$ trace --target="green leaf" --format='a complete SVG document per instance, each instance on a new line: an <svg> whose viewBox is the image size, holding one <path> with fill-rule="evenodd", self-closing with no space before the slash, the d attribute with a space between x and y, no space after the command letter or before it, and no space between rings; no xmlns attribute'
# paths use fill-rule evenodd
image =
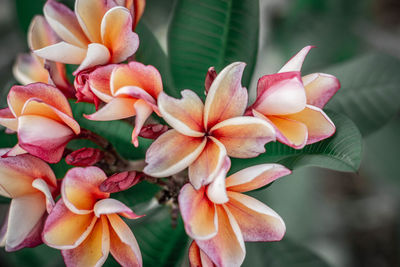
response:
<svg viewBox="0 0 400 267"><path fill-rule="evenodd" d="M332 137L314 144L308 145L303 149L297 150L278 142L266 144L266 153L255 158L249 159L232 159L232 165L231 172L235 171L258 164L276 162L284 165L290 169L295 169L308 166L316 166L341 171L354 171L358 170L361 161L362 143L362 137L356 125L349 119L345 116L337 113L326 111L328 115L336 125L336 133Z"/></svg>
<svg viewBox="0 0 400 267"><path fill-rule="evenodd" d="M258 48L259 22L259 1L249 0L179 0L176 5L175 12L169 29L168 44L171 69L175 84L178 89L190 89L195 91L200 95L204 95L204 82L205 76L209 67L215 66L217 71L219 71L228 64L237 61L242 61L248 63L243 78L243 82L244 86L248 87L254 67Z"/></svg>
<svg viewBox="0 0 400 267"><path fill-rule="evenodd" d="M138 50L135 54L136 60L143 63L148 65L152 65L157 68L161 75L163 82L164 87L164 91L170 95L178 97L179 95L172 82L168 58L162 49L158 41L153 34L149 29L143 19L138 25L136 29L140 39L140 45Z"/></svg>
<svg viewBox="0 0 400 267"><path fill-rule="evenodd" d="M246 258L242 267L250 266L249 267L257 266L280 267L328 267L330 265L317 255L307 248L296 243L285 237L284 239L278 242L246 242Z"/></svg>
<svg viewBox="0 0 400 267"><path fill-rule="evenodd" d="M139 204L147 202L151 200L156 194L156 193L160 191L160 187L157 185L149 183L145 181L144 181L127 190L120 192L112 194L111 197L119 200L129 207L133 207Z"/></svg>
<svg viewBox="0 0 400 267"><path fill-rule="evenodd" d="M27 32L31 21L35 15L40 14L42 14L43 7L46 2L46 0L16 0L15 2L17 14L18 21L20 25L24 32Z"/></svg>
<svg viewBox="0 0 400 267"><path fill-rule="evenodd" d="M330 102L328 103L327 108L346 114L358 127L363 135L369 134L377 130L387 123L391 118L400 111L400 61L392 57L379 54L371 54L324 70L324 72L334 75L340 79L342 87Z"/></svg>
<svg viewBox="0 0 400 267"><path fill-rule="evenodd" d="M4 130L0 130L0 148L9 148L14 147L17 143L18 142L17 135L15 134L6 134Z"/></svg>

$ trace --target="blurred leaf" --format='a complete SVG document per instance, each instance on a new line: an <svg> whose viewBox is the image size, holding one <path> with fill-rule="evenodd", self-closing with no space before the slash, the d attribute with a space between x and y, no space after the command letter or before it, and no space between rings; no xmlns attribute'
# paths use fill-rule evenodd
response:
<svg viewBox="0 0 400 267"><path fill-rule="evenodd" d="M371 54L324 70L324 72L335 75L340 80L342 87L330 102L328 103L327 108L346 114L358 127L364 136L378 129L387 123L394 115L400 111L400 61L392 57L386 56L379 54Z"/></svg>
<svg viewBox="0 0 400 267"><path fill-rule="evenodd" d="M164 87L164 91L169 94L173 96L178 97L179 95L173 84L169 65L168 58L162 49L158 41L143 20L138 25L136 29L140 39L140 45L138 50L135 55L137 61L141 62L148 65L152 65L157 68L160 73L163 80Z"/></svg>
<svg viewBox="0 0 400 267"><path fill-rule="evenodd" d="M330 265L307 248L295 243L286 237L284 239L278 242L246 242L246 258L242 267L250 266L279 267L327 267Z"/></svg>
<svg viewBox="0 0 400 267"><path fill-rule="evenodd" d="M20 25L20 26L24 32L27 32L31 21L35 15L40 14L42 14L43 7L46 2L46 0L16 0L15 2L17 14L18 21Z"/></svg>
<svg viewBox="0 0 400 267"><path fill-rule="evenodd" d="M63 260L60 251L46 246L47 245L42 245L35 248L27 248L14 252L9 253L4 251L4 249L0 249L0 259L2 266L19 267L29 267L34 266L51 267L55 267L64 266Z"/></svg>
<svg viewBox="0 0 400 267"><path fill-rule="evenodd" d="M150 144L151 144L152 140L146 139L139 137L139 142L140 146L136 149L131 142L131 136L133 129L132 125L124 121L109 121L105 122L99 121L91 121L83 117L83 114L91 114L95 112L94 105L86 103L75 103L72 101L70 101L73 112L74 117L79 123L82 128L88 129L102 136L108 140L124 158L131 159L143 159L146 151Z"/></svg>
<svg viewBox="0 0 400 267"><path fill-rule="evenodd" d="M17 136L16 134L9 134L5 133L4 129L3 128L0 132L0 148L10 148L16 145L18 141Z"/></svg>
<svg viewBox="0 0 400 267"><path fill-rule="evenodd" d="M152 184L145 181L144 181L127 190L120 192L112 194L112 196L111 197L119 200L129 207L133 207L136 205L150 201L160 189L159 185Z"/></svg>
<svg viewBox="0 0 400 267"><path fill-rule="evenodd" d="M330 138L311 145L307 145L304 149L297 150L278 142L266 144L266 153L255 158L249 159L232 159L232 165L231 172L235 171L258 164L274 162L280 163L291 169L295 169L308 166L314 166L341 171L357 171L360 165L362 148L362 138L360 133L355 124L345 116L337 113L326 111L328 115L336 125L336 133Z"/></svg>
<svg viewBox="0 0 400 267"><path fill-rule="evenodd" d="M191 89L195 91L200 95L204 95L204 82L205 76L209 67L215 66L217 71L219 71L228 64L237 61L242 61L248 63L243 79L244 86L248 87L255 63L258 48L259 14L259 1L247 0L179 0L176 5L175 12L169 29L168 44L172 75L177 89Z"/></svg>

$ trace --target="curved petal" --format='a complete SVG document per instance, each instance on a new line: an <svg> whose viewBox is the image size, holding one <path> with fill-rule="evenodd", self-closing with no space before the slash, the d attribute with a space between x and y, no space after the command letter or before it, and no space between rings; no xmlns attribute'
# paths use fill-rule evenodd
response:
<svg viewBox="0 0 400 267"><path fill-rule="evenodd" d="M20 155L26 154L29 153L18 145L20 144L16 144L13 148L9 149L4 155L1 156L4 157L14 157Z"/></svg>
<svg viewBox="0 0 400 267"><path fill-rule="evenodd" d="M18 127L18 120L14 115L9 108L4 108L6 109L0 109L0 125L1 125L13 131L17 131Z"/></svg>
<svg viewBox="0 0 400 267"><path fill-rule="evenodd" d="M98 65L102 65L108 63L109 63L111 57L110 52L107 47L101 44L97 43L92 43L88 45L87 52L84 59L79 63L77 63L81 65L79 67L74 73L74 75L82 70L97 66Z"/></svg>
<svg viewBox="0 0 400 267"><path fill-rule="evenodd" d="M84 115L84 117L90 120L99 121L104 121L119 120L124 118L128 118L136 115L136 111L134 105L137 101L136 99L124 98L114 98L108 103L96 112L90 115Z"/></svg>
<svg viewBox="0 0 400 267"><path fill-rule="evenodd" d="M68 101L66 97L55 87L47 84L41 83L34 83L23 86L13 86L10 91L7 98L8 105L12 113L17 117L21 115L24 106L27 101L32 98L38 99L50 105L69 116L72 117L72 112Z"/></svg>
<svg viewBox="0 0 400 267"><path fill-rule="evenodd" d="M55 191L56 188L50 188L48 184L42 179L40 178L36 178L32 183L32 187L35 188L41 192L42 192L45 198L45 203L47 212L50 213L53 208L54 208L55 204L52 194L52 191Z"/></svg>
<svg viewBox="0 0 400 267"><path fill-rule="evenodd" d="M117 214L107 215L110 225L110 249L111 253L116 260L123 266L142 267L142 258L140 250L136 240L131 230L126 224Z"/></svg>
<svg viewBox="0 0 400 267"><path fill-rule="evenodd" d="M37 15L32 20L29 26L28 33L28 45L31 50L41 49L42 48L56 43L60 41L60 40L56 34L52 29L49 24L43 16Z"/></svg>
<svg viewBox="0 0 400 267"><path fill-rule="evenodd" d="M235 62L224 68L217 76L211 85L206 98L204 109L204 125L206 129L209 129L219 122L234 117L243 115L244 112L247 105L248 96L246 88L242 87L241 82L243 72L245 67L245 63L239 62Z"/></svg>
<svg viewBox="0 0 400 267"><path fill-rule="evenodd" d="M194 239L199 240L205 240L209 239L213 237L217 234L218 230L218 220L215 208L215 204L208 200L207 196L205 193L205 186L196 191L191 184L186 184L181 190L179 196L179 206L183 221L184 221L185 229L187 234Z"/></svg>
<svg viewBox="0 0 400 267"><path fill-rule="evenodd" d="M239 227L233 215L222 205L217 205L218 223L218 234L214 238L207 240L195 240L200 249L204 251L207 256L218 266L223 267L228 267L239 266L243 263L245 256L245 248L243 238Z"/></svg>
<svg viewBox="0 0 400 267"><path fill-rule="evenodd" d="M82 48L62 41L58 43L41 48L33 51L36 55L42 58L57 62L60 62L66 64L72 64L79 65L85 58L87 53L87 49Z"/></svg>
<svg viewBox="0 0 400 267"><path fill-rule="evenodd" d="M176 99L169 96L163 92L159 94L158 102L158 106L164 120L170 125L182 134L189 136L196 137L200 137L204 136L203 118L203 114L204 106L200 98L193 92L189 90L183 90L181 93L183 99Z"/></svg>
<svg viewBox="0 0 400 267"><path fill-rule="evenodd" d="M108 103L109 102L113 99L110 88L110 82L111 74L114 69L114 68L119 65L113 64L109 64L107 65L98 67L93 71L89 74L89 81L90 87L93 93L104 102Z"/></svg>
<svg viewBox="0 0 400 267"><path fill-rule="evenodd" d="M226 149L223 144L216 139L210 136L205 147L200 155L189 167L189 178L191 183L197 191L201 186L211 183L218 174L224 162L227 155Z"/></svg>
<svg viewBox="0 0 400 267"><path fill-rule="evenodd" d="M206 144L207 140L206 138L196 138L182 135L175 130L169 130L158 138L149 148L146 153L146 162L148 165L144 168L144 172L149 175L155 177L166 177L178 173L187 167L195 161L203 150Z"/></svg>
<svg viewBox="0 0 400 267"><path fill-rule="evenodd" d="M306 92L307 100L307 104L315 106L322 109L325 105L338 90L341 86L339 80L334 76L328 74L320 73L314 73L309 75L302 77L303 82Z"/></svg>
<svg viewBox="0 0 400 267"><path fill-rule="evenodd" d="M277 213L261 202L249 196L240 193L228 191L229 201L226 206L235 218L242 232L244 240L254 242L261 241L265 242L278 241L282 239L285 233L286 229L285 225L281 217Z"/></svg>
<svg viewBox="0 0 400 267"><path fill-rule="evenodd" d="M292 147L296 149L300 149L304 147L307 143L308 135L307 127L304 123L283 117L273 116L269 116L267 117L259 113L255 110L252 110L253 114L257 117L261 118L265 120L273 125L276 131L276 137L278 141Z"/></svg>
<svg viewBox="0 0 400 267"><path fill-rule="evenodd" d="M336 129L334 124L324 112L319 108L309 105L301 112L295 114L287 115L286 118L293 120L298 121L306 125L308 131L308 135L307 144L311 144L327 138L333 135Z"/></svg>
<svg viewBox="0 0 400 267"><path fill-rule="evenodd" d="M42 236L44 243L51 247L58 249L70 249L75 248L83 242L92 231L95 224L98 218L91 214L77 214L72 212L66 207L61 198L56 204L52 211L49 215L45 223Z"/></svg>
<svg viewBox="0 0 400 267"><path fill-rule="evenodd" d="M98 201L95 205L93 210L95 215L95 216L99 217L102 215L119 214L127 218L132 219L136 219L144 216L138 215L137 215L128 207L121 202L117 200L109 198L105 199L103 199Z"/></svg>
<svg viewBox="0 0 400 267"><path fill-rule="evenodd" d="M306 102L306 96L304 87L301 79L300 72L286 72L284 73L265 75L259 79L257 87L257 98L255 102L252 106L252 108L265 115L284 115L298 112L305 108Z"/></svg>
<svg viewBox="0 0 400 267"><path fill-rule="evenodd" d="M145 122L150 116L153 111L152 107L148 103L141 99L140 99L134 103L134 107L136 115L135 122L135 126L132 133L132 142L136 148L137 146L138 148L139 144L138 137L143 126Z"/></svg>
<svg viewBox="0 0 400 267"><path fill-rule="evenodd" d="M101 23L101 35L103 44L110 49L112 63L119 63L125 60L129 57L135 53L139 46L139 38L137 34L132 31L132 18L129 10L123 7L118 6L111 9L106 12Z"/></svg>
<svg viewBox="0 0 400 267"><path fill-rule="evenodd" d="M8 224L6 246L6 250L11 250L14 248L19 246L27 237L42 218L46 211L45 198L42 193L38 192L35 193L21 196L13 199L11 202L8 218Z"/></svg>
<svg viewBox="0 0 400 267"><path fill-rule="evenodd" d="M151 95L141 88L136 86L125 86L123 87L118 89L118 91L113 95L116 97L125 97L139 99L144 101L154 109L158 111L158 108L155 100Z"/></svg>
<svg viewBox="0 0 400 267"><path fill-rule="evenodd" d="M200 249L196 243L196 241L192 241L191 246L190 244L188 255L189 259L190 267L215 267L215 265L207 255L201 250Z"/></svg>
<svg viewBox="0 0 400 267"><path fill-rule="evenodd" d="M31 186L34 179L39 178L43 179L50 186L55 188L57 184L55 176L51 168L46 163L39 159L30 155L21 155L13 157L0 158L0 194L6 197L15 198L28 194L39 192Z"/></svg>
<svg viewBox="0 0 400 267"><path fill-rule="evenodd" d="M31 115L28 115L19 117L18 134L19 146L31 154L40 158L50 163L57 163L62 157L63 152L66 145L75 135L73 131L68 127L53 120L44 117Z"/></svg>
<svg viewBox="0 0 400 267"><path fill-rule="evenodd" d="M105 0L101 1L97 0L75 0L75 13L79 22L82 28L86 35L92 43L101 43L101 22L105 13L111 8L115 6L116 4L114 0Z"/></svg>
<svg viewBox="0 0 400 267"><path fill-rule="evenodd" d="M223 143L226 148L228 155L232 157L245 158L255 157L265 152L265 144L271 141L275 141L275 131L272 125L264 120L259 118L243 116L244 117L237 117L225 120L217 124L210 130L210 134Z"/></svg>
<svg viewBox="0 0 400 267"><path fill-rule="evenodd" d="M262 187L270 183L283 176L290 175L291 171L282 165L278 164L262 164L250 167L249 167L242 170L233 174L226 179L226 187L228 191L243 192L251 191Z"/></svg>
<svg viewBox="0 0 400 267"><path fill-rule="evenodd" d="M84 48L88 45L89 41L82 30L74 13L74 12L64 5L54 0L51 0L46 2L43 9L44 16L45 16L47 21L51 26L51 27L57 34L60 37L66 42L76 46ZM32 49L37 49L36 47Z"/></svg>
<svg viewBox="0 0 400 267"><path fill-rule="evenodd" d="M100 199L108 198L110 194L100 191L99 187L103 181L104 181L108 178L101 169L97 167L90 167L82 168L78 167L72 169L67 172L63 180L61 187L61 195L66 207L73 212L77 214L87 214L92 212L96 202Z"/></svg>
<svg viewBox="0 0 400 267"><path fill-rule="evenodd" d="M108 223L106 218L103 216L99 219L98 219L91 232L89 236L77 247L72 249L64 250L61 252L65 262L66 266L102 266L106 260L108 256L110 249L110 236Z"/></svg>
<svg viewBox="0 0 400 267"><path fill-rule="evenodd" d="M207 188L207 196L209 200L216 204L221 204L225 203L229 201L227 194L225 182L227 173L229 171L231 164L229 157L225 157L225 159L221 168L219 172L216 176L212 182Z"/></svg>
<svg viewBox="0 0 400 267"><path fill-rule="evenodd" d="M278 73L288 72L295 71L300 71L305 58L309 52L312 48L315 48L315 46L306 46L301 50L294 56L280 69Z"/></svg>
<svg viewBox="0 0 400 267"><path fill-rule="evenodd" d="M15 63L12 70L15 78L20 84L26 85L31 83L40 82L47 83L49 79L49 75L48 71L44 68L42 63L36 57L31 54L19 54Z"/></svg>
<svg viewBox="0 0 400 267"><path fill-rule="evenodd" d="M139 62L134 62L134 61L127 64L122 64L118 65L113 71L111 75L111 91L113 95L121 88L127 86L133 86L141 88L149 94L156 100L159 94L163 89L162 81L161 76L157 69L150 65L145 65Z"/></svg>

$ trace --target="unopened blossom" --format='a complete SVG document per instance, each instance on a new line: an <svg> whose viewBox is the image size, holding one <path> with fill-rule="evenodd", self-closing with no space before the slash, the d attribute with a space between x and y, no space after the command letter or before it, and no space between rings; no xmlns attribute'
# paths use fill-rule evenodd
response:
<svg viewBox="0 0 400 267"><path fill-rule="evenodd" d="M211 262L218 266L240 266L245 258L245 247L244 242L259 242L278 241L282 239L286 229L283 221L279 215L263 203L243 193L260 188L283 176L290 174L290 170L279 164L266 164L258 165L241 170L225 179L231 163L227 160L217 178L217 183L201 187L198 191L190 184L186 184L181 190L179 197L179 205L187 234L194 239L201 252L208 257L209 261L202 255L205 262ZM192 263L198 261L197 252L190 251L189 256Z"/></svg>
<svg viewBox="0 0 400 267"><path fill-rule="evenodd" d="M182 91L182 99L173 98L164 93L160 93L158 100L158 106L164 120L173 128L156 139L147 151L146 156L147 165L143 171L152 177L166 177L177 173L188 167L190 181L197 190L203 185L211 183L219 172L227 155L239 158L249 158L257 156L265 151L264 144L275 140L275 131L269 123L262 119L243 115L247 105L248 96L246 88L242 87L241 80L245 64L237 62L225 67L213 81L210 87L204 105L200 98L193 91L187 90Z"/></svg>
<svg viewBox="0 0 400 267"><path fill-rule="evenodd" d="M313 46L307 46L292 58L277 74L265 75L259 79L257 89L257 98L254 104L248 109L248 113L264 119L269 122L275 127L277 139L281 142L294 148L299 149L303 148L305 145L314 143L332 136L335 132L335 126L322 109L324 106L340 87L340 84L337 78L331 75L322 73L315 73L302 77L300 71L305 57Z"/></svg>
<svg viewBox="0 0 400 267"><path fill-rule="evenodd" d="M17 58L16 62L13 68L13 73L17 81L24 85L37 82L53 84L63 92L68 97L74 97L74 90L68 80L66 74L65 64L49 61L39 57L32 53L28 54L20 54ZM56 43L60 41L58 37L47 22L43 16L35 16L29 27L28 44L31 51L36 50Z"/></svg>
<svg viewBox="0 0 400 267"><path fill-rule="evenodd" d="M35 83L24 86L13 86L10 91L7 98L8 108L0 109L0 125L18 133L18 144L6 154L9 156L26 153L27 152L44 160L50 163L56 163L61 159L66 144L80 133L80 125L73 119L71 109L67 99L58 89L50 85L42 83Z"/></svg>
<svg viewBox="0 0 400 267"><path fill-rule="evenodd" d="M84 167L91 166L97 163L103 159L104 155L103 151L100 150L95 148L89 148L86 147L79 149L72 152L65 157L65 160L67 164L79 167Z"/></svg>
<svg viewBox="0 0 400 267"><path fill-rule="evenodd" d="M5 247L6 251L14 251L26 247L33 247L42 243L41 234L45 218L54 206L53 195L56 191L57 187L57 182L53 172L49 166L43 161L30 155L20 155L14 157L0 158L0 195L12 199L8 213L4 224L0 231L0 245ZM4 154L4 148L0 153L0 155Z"/></svg>
<svg viewBox="0 0 400 267"><path fill-rule="evenodd" d="M137 148L138 144L138 136L142 127L149 116L154 112L158 113L157 100L160 93L163 89L161 75L155 67L144 65L138 62L131 62L127 64L110 65L99 67L89 74L89 83L92 91L96 97L106 103L103 107L96 112L90 115L84 115L88 119L98 121L105 121L118 120L135 116L135 127L132 134L132 142Z"/></svg>
<svg viewBox="0 0 400 267"><path fill-rule="evenodd" d="M132 16L140 15L133 11L135 1L130 1L106 0L102 1L96 0L76 0L74 12L64 5L53 0L48 0L44 7L44 16L51 27L62 40L58 43L34 50L35 54L46 59L67 64L71 64L80 65L75 73L94 66L112 63L119 63L125 60L136 52L139 44L139 39L136 33L132 29L136 19ZM129 9L124 6L117 5L120 4L128 5Z"/></svg>
<svg viewBox="0 0 400 267"><path fill-rule="evenodd" d="M130 229L120 216L131 219L142 217L137 215L129 208L122 203L114 199L109 198L110 194L100 191L99 187L101 183L107 179L105 173L100 169L96 167L88 167L86 168L74 168L67 172L61 186L61 194L62 198L58 201L45 222L43 233L43 241L49 246L58 249L60 249L67 267L78 266L90 267L93 266L101 266L106 260L110 252L117 261L123 266L142 266L142 259L138 244L133 234Z"/></svg>

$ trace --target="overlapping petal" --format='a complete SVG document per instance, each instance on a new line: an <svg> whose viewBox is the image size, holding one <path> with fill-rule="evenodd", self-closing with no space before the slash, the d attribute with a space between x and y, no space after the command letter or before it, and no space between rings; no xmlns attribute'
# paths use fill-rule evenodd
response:
<svg viewBox="0 0 400 267"><path fill-rule="evenodd" d="M306 46L301 50L294 56L280 69L278 73L288 72L297 71L299 72L305 59L305 58L311 49L315 47L313 46Z"/></svg>
<svg viewBox="0 0 400 267"><path fill-rule="evenodd" d="M317 107L322 109L325 105L331 98L339 89L341 85L340 84L339 80L335 77L331 75L322 73L314 73L301 77L306 91L307 99L307 104Z"/></svg>
<svg viewBox="0 0 400 267"><path fill-rule="evenodd" d="M102 215L119 214L127 218L132 219L136 219L141 217L143 216L137 215L128 207L121 202L117 200L109 198L105 199L103 199L98 201L95 205L93 209L95 216L99 217Z"/></svg>
<svg viewBox="0 0 400 267"><path fill-rule="evenodd" d="M18 127L18 121L15 117L14 115L9 108L4 108L6 109L0 109L0 124L9 129L13 131L17 131Z"/></svg>
<svg viewBox="0 0 400 267"><path fill-rule="evenodd" d="M126 98L114 98L95 113L88 115L84 115L84 117L90 120L99 121L104 121L117 120L131 117L137 114L134 108L134 104L138 101L136 99Z"/></svg>
<svg viewBox="0 0 400 267"><path fill-rule="evenodd" d="M207 255L201 250L200 249L196 243L196 241L192 241L192 242L189 248L189 253L188 253L190 265L192 267L215 267L215 265Z"/></svg>
<svg viewBox="0 0 400 267"><path fill-rule="evenodd" d="M17 81L23 84L28 84L37 82L41 82L46 83L49 79L49 74L39 59L31 54L21 54L17 56L17 59L13 67L13 74Z"/></svg>

